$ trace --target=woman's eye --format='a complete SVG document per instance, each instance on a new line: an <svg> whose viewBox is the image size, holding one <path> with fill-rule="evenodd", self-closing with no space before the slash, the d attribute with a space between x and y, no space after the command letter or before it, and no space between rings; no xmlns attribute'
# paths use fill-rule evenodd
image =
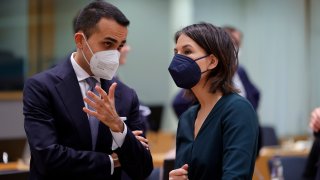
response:
<svg viewBox="0 0 320 180"><path fill-rule="evenodd" d="M192 53L190 50L186 50L182 52L186 55L188 55Z"/></svg>
<svg viewBox="0 0 320 180"><path fill-rule="evenodd" d="M174 55L178 54L177 53L177 50L174 50Z"/></svg>

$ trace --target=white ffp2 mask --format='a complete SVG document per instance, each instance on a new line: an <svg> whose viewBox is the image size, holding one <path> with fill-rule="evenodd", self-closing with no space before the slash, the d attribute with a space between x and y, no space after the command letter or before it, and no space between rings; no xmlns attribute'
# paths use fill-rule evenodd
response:
<svg viewBox="0 0 320 180"><path fill-rule="evenodd" d="M81 49L82 54L86 61L88 63L93 74L97 77L108 80L111 80L115 74L118 68L119 64L119 60L120 54L118 50L111 50L101 51L94 53L93 52L87 41L85 36L82 34L89 49L92 54L92 56L90 62L87 59L82 50Z"/></svg>

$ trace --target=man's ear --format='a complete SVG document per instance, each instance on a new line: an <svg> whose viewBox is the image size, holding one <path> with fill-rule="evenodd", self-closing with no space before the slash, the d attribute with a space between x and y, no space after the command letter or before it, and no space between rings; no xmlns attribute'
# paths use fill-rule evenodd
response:
<svg viewBox="0 0 320 180"><path fill-rule="evenodd" d="M210 62L208 69L213 69L217 66L219 61L218 60L212 53L209 57L211 61Z"/></svg>
<svg viewBox="0 0 320 180"><path fill-rule="evenodd" d="M75 33L74 37L75 43L77 48L82 49L84 45L84 38L83 33L79 32Z"/></svg>

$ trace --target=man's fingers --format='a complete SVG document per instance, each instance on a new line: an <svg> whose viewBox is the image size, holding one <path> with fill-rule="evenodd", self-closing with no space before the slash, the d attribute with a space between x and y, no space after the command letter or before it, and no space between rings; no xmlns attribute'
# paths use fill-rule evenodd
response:
<svg viewBox="0 0 320 180"><path fill-rule="evenodd" d="M139 136L139 135L143 134L143 131L139 130L134 130L136 131L132 131L132 132L135 136Z"/></svg>
<svg viewBox="0 0 320 180"><path fill-rule="evenodd" d="M114 82L110 87L109 90L109 94L108 92L109 96L108 96L110 100L110 101L114 102L114 98L115 90L117 85L118 84Z"/></svg>
<svg viewBox="0 0 320 180"><path fill-rule="evenodd" d="M105 99L108 95L100 86L96 86L95 88L103 99Z"/></svg>
<svg viewBox="0 0 320 180"><path fill-rule="evenodd" d="M85 107L83 107L83 111L89 115L89 116L93 116L97 118L98 120L99 118L98 117L98 113L95 111L93 111Z"/></svg>
<svg viewBox="0 0 320 180"><path fill-rule="evenodd" d="M147 149L149 149L149 145L141 141L139 142Z"/></svg>
<svg viewBox="0 0 320 180"><path fill-rule="evenodd" d="M99 106L101 98L92 92L90 91L87 92L87 97L84 97L84 101L93 108L95 109Z"/></svg>
<svg viewBox="0 0 320 180"><path fill-rule="evenodd" d="M132 131L132 132L135 136L137 140L139 140L144 147L148 149L149 149L148 140L142 136L139 135L143 134L143 131L139 130L134 130L136 131Z"/></svg>
<svg viewBox="0 0 320 180"><path fill-rule="evenodd" d="M142 142L148 143L148 140L145 138L141 136L136 136L137 139Z"/></svg>

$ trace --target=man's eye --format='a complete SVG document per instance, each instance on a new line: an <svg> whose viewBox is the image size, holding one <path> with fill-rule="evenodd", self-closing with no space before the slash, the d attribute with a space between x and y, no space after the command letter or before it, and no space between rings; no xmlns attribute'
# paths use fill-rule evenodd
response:
<svg viewBox="0 0 320 180"><path fill-rule="evenodd" d="M107 48L112 46L112 42L104 42L105 47L107 47Z"/></svg>
<svg viewBox="0 0 320 180"><path fill-rule="evenodd" d="M117 49L119 52L123 47L125 45L121 44L123 45L120 45Z"/></svg>

